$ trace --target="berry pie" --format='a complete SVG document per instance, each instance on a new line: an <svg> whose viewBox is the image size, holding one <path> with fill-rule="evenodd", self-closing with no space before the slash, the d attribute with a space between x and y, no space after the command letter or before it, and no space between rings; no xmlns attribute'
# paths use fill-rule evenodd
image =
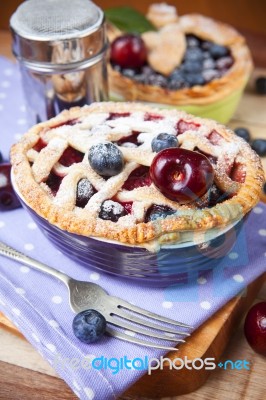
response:
<svg viewBox="0 0 266 400"><path fill-rule="evenodd" d="M193 114L204 115L225 122L234 110L252 70L252 59L244 38L233 28L225 24L197 14L178 16L175 7L164 4L152 4L149 9L147 16L157 30L146 32L140 35L124 33L109 26L109 37L111 44L109 73L110 93L112 98L118 100L141 101L182 107ZM214 110L203 108L214 104L223 107L223 113L213 114ZM227 103L227 109L225 104L218 104L223 101ZM229 104L234 108L228 111ZM226 112L227 116L221 115Z"/></svg>
<svg viewBox="0 0 266 400"><path fill-rule="evenodd" d="M188 231L192 232L205 231L215 227L223 227L242 218L258 202L264 177L260 159L247 143L228 129L214 121L198 118L176 110L161 110L139 104L137 103L98 103L65 111L56 117L31 128L11 150L14 180L19 192L31 209L57 227L76 234L101 238L136 245L159 239L169 242L177 240L180 233Z"/></svg>

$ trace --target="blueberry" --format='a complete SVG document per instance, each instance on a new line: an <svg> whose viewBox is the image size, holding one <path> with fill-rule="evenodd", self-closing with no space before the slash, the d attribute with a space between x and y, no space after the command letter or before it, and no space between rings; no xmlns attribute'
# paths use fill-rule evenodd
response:
<svg viewBox="0 0 266 400"><path fill-rule="evenodd" d="M145 222L153 221L159 218L164 218L170 215L172 215L177 212L169 207L157 205L153 205L148 209L146 214L145 217Z"/></svg>
<svg viewBox="0 0 266 400"><path fill-rule="evenodd" d="M120 72L121 72L122 69L121 68L118 64L112 64L112 68L117 71Z"/></svg>
<svg viewBox="0 0 266 400"><path fill-rule="evenodd" d="M174 70L169 77L169 80L179 80L183 79L183 75L182 71L178 68Z"/></svg>
<svg viewBox="0 0 266 400"><path fill-rule="evenodd" d="M148 77L148 84L156 86L165 87L167 86L167 78L164 77L164 76L157 74L153 74L149 76Z"/></svg>
<svg viewBox="0 0 266 400"><path fill-rule="evenodd" d="M187 86L185 81L184 78L183 72L179 69L175 69L177 70L174 70L170 76L169 75L167 87L171 90L177 90L183 88Z"/></svg>
<svg viewBox="0 0 266 400"><path fill-rule="evenodd" d="M0 153L0 163L4 162L3 161L3 157L1 151Z"/></svg>
<svg viewBox="0 0 266 400"><path fill-rule="evenodd" d="M194 47L196 48L188 48L185 54L184 58L185 60L196 61L202 61L204 57L203 54L202 50L200 48Z"/></svg>
<svg viewBox="0 0 266 400"><path fill-rule="evenodd" d="M116 145L111 142L106 142L102 143L95 144L90 148L88 156L89 162L93 170L97 172L99 175L108 177L113 176L118 174L122 171L124 164L122 152L120 150Z"/></svg>
<svg viewBox="0 0 266 400"><path fill-rule="evenodd" d="M154 71L150 66L146 65L144 65L141 70L141 73L145 75L149 75L154 73Z"/></svg>
<svg viewBox="0 0 266 400"><path fill-rule="evenodd" d="M255 82L255 84L256 90L258 94L266 94L266 77L258 77Z"/></svg>
<svg viewBox="0 0 266 400"><path fill-rule="evenodd" d="M236 135L242 138L247 142L251 141L250 140L250 133L248 129L240 127L241 128L236 128L234 131Z"/></svg>
<svg viewBox="0 0 266 400"><path fill-rule="evenodd" d="M213 59L209 57L205 59L204 58L203 64L203 68L206 69L214 69L215 67L215 63Z"/></svg>
<svg viewBox="0 0 266 400"><path fill-rule="evenodd" d="M189 73L200 72L202 69L202 63L198 61L196 61L186 60L183 65L182 67L184 71Z"/></svg>
<svg viewBox="0 0 266 400"><path fill-rule="evenodd" d="M218 70L220 70L229 69L233 64L233 58L231 56L227 56L225 57L219 58L216 63L216 66Z"/></svg>
<svg viewBox="0 0 266 400"><path fill-rule="evenodd" d="M76 337L81 341L88 344L98 341L104 334L106 330L106 320L102 314L95 310L90 309L81 312L75 316L72 325L73 331Z"/></svg>
<svg viewBox="0 0 266 400"><path fill-rule="evenodd" d="M200 85L204 85L206 82L202 74L198 73L187 73L185 77L186 81L188 82L190 86Z"/></svg>
<svg viewBox="0 0 266 400"><path fill-rule="evenodd" d="M135 70L131 69L124 69L121 71L123 75L127 77L132 78L134 77L136 73Z"/></svg>
<svg viewBox="0 0 266 400"><path fill-rule="evenodd" d="M256 139L252 142L251 146L256 153L261 157L266 156L266 139Z"/></svg>
<svg viewBox="0 0 266 400"><path fill-rule="evenodd" d="M193 35L188 35L186 36L187 46L190 47L199 47L200 45L200 40L196 37Z"/></svg>
<svg viewBox="0 0 266 400"><path fill-rule="evenodd" d="M266 195L266 181L263 186L263 191Z"/></svg>
<svg viewBox="0 0 266 400"><path fill-rule="evenodd" d="M208 50L204 50L206 51L203 51L203 60L209 59L213 60L213 59L209 51Z"/></svg>
<svg viewBox="0 0 266 400"><path fill-rule="evenodd" d="M85 207L89 200L96 192L96 191L87 178L82 178L78 183L77 187L76 200L76 206L83 208Z"/></svg>
<svg viewBox="0 0 266 400"><path fill-rule="evenodd" d="M178 90L183 88L187 86L188 86L185 81L183 77L182 79L179 80L175 79L170 79L168 82L168 86L167 84L168 89L173 90Z"/></svg>
<svg viewBox="0 0 266 400"><path fill-rule="evenodd" d="M220 77L220 73L217 70L213 69L207 69L202 72L202 75L206 82L209 82L215 79L218 79Z"/></svg>
<svg viewBox="0 0 266 400"><path fill-rule="evenodd" d="M145 84L148 84L148 79L147 75L146 75L143 73L139 74L138 74L134 76L134 78L137 82Z"/></svg>
<svg viewBox="0 0 266 400"><path fill-rule="evenodd" d="M120 203L110 200L106 200L102 203L101 208L99 214L99 218L103 219L104 220L110 220L114 222L117 222L120 217L127 215L127 213L125 209Z"/></svg>
<svg viewBox="0 0 266 400"><path fill-rule="evenodd" d="M201 48L205 50L209 50L213 44L212 42L205 40L201 43Z"/></svg>
<svg viewBox="0 0 266 400"><path fill-rule="evenodd" d="M216 59L227 56L229 53L229 49L224 46L216 44L212 44L209 49L211 56L215 59Z"/></svg>
<svg viewBox="0 0 266 400"><path fill-rule="evenodd" d="M162 150L168 148L174 147L178 147L178 141L177 136L166 133L161 133L154 138L153 139L151 143L152 151L157 153Z"/></svg>
<svg viewBox="0 0 266 400"><path fill-rule="evenodd" d="M200 205L201 208L208 207L212 207L221 202L225 200L227 196L226 194L221 192L218 187L214 184L213 184L208 191L204 201L202 201Z"/></svg>
<svg viewBox="0 0 266 400"><path fill-rule="evenodd" d="M167 86L169 89L173 89L175 90L180 89L186 86L186 84L184 78L183 72L178 68L172 72L168 79L168 83Z"/></svg>

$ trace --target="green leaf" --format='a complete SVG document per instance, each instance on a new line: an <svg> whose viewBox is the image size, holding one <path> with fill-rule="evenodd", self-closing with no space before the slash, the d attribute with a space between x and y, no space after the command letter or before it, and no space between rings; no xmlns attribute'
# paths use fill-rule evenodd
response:
<svg viewBox="0 0 266 400"><path fill-rule="evenodd" d="M155 30L154 26L145 18L145 16L133 8L127 6L123 7L116 7L108 9L104 12L108 20L119 29L124 32L137 33L141 34L141 33L152 30Z"/></svg>

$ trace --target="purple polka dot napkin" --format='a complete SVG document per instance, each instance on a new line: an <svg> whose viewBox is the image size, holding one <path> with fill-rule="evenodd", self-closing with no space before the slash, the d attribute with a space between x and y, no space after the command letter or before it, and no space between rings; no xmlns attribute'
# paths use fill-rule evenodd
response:
<svg viewBox="0 0 266 400"><path fill-rule="evenodd" d="M145 362L141 368L130 369L120 366L116 372L105 364L103 360L127 358L133 360L137 358L144 360L162 355L163 351L138 346L107 337L98 343L87 345L78 341L72 333L72 322L74 315L68 304L68 295L65 286L57 280L16 262L0 257L0 310L8 316L31 343L56 370L72 389L80 399L100 400L114 399L134 383L146 370ZM163 289L147 288L128 281L101 273L82 267L62 254L50 243L23 209L0 213L0 240L32 257L61 270L75 278L99 283L110 293L150 310L197 327L205 321L231 298L242 291L251 282L266 270L266 206L260 203L249 216L232 250L222 259L218 268L192 277L188 281ZM26 108L22 93L18 66L0 57L0 114L1 122L0 149L5 159L8 159L10 147L27 128ZM97 363L91 362L97 358Z"/></svg>

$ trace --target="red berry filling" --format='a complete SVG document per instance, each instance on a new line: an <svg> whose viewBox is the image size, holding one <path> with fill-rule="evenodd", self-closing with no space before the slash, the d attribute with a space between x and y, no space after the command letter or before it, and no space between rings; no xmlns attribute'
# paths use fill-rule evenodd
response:
<svg viewBox="0 0 266 400"><path fill-rule="evenodd" d="M148 186L150 186L152 182L149 172L149 167L144 166L140 166L131 173L126 181L122 187L122 189L129 190L129 191L135 189L139 187Z"/></svg>
<svg viewBox="0 0 266 400"><path fill-rule="evenodd" d="M223 139L222 137L217 131L213 130L208 136L208 140L214 145L219 145Z"/></svg>
<svg viewBox="0 0 266 400"><path fill-rule="evenodd" d="M51 127L50 128L50 129L54 129L59 127L67 125L71 126L75 125L80 122L78 119L79 118L74 118L76 119L71 119L67 121L59 123Z"/></svg>
<svg viewBox="0 0 266 400"><path fill-rule="evenodd" d="M107 120L114 120L118 118L126 117L130 116L130 113L129 112L121 113L117 113L113 112L112 114L111 112Z"/></svg>
<svg viewBox="0 0 266 400"><path fill-rule="evenodd" d="M121 139L116 142L115 143L119 146L120 146L124 143L132 143L138 146L142 143L139 143L138 140L138 136L140 132L136 131L133 131L131 135L126 137L121 138Z"/></svg>
<svg viewBox="0 0 266 400"><path fill-rule="evenodd" d="M54 196L56 195L58 191L63 178L57 175L53 172L51 172L48 177L48 178L45 182L47 186L51 189L52 193Z"/></svg>
<svg viewBox="0 0 266 400"><path fill-rule="evenodd" d="M234 181L241 183L245 182L246 172L243 165L239 163L234 162L234 163L230 172L230 178Z"/></svg>
<svg viewBox="0 0 266 400"><path fill-rule="evenodd" d="M129 214L131 214L132 210L132 206L133 202L119 202L124 208L127 212Z"/></svg>
<svg viewBox="0 0 266 400"><path fill-rule="evenodd" d="M177 132L178 135L183 133L189 130L196 130L201 126L198 124L196 124L192 122L188 122L183 120L180 120L177 124L176 128Z"/></svg>
<svg viewBox="0 0 266 400"><path fill-rule="evenodd" d="M160 115L154 114L146 113L144 117L144 121L156 121L164 119L164 117Z"/></svg>
<svg viewBox="0 0 266 400"><path fill-rule="evenodd" d="M67 167L71 166L72 164L81 162L83 159L84 155L83 153L78 151L71 147L68 147L64 152L59 160L59 163Z"/></svg>
<svg viewBox="0 0 266 400"><path fill-rule="evenodd" d="M38 152L39 152L48 145L47 144L47 143L42 140L44 139L40 138L33 148L35 150Z"/></svg>

